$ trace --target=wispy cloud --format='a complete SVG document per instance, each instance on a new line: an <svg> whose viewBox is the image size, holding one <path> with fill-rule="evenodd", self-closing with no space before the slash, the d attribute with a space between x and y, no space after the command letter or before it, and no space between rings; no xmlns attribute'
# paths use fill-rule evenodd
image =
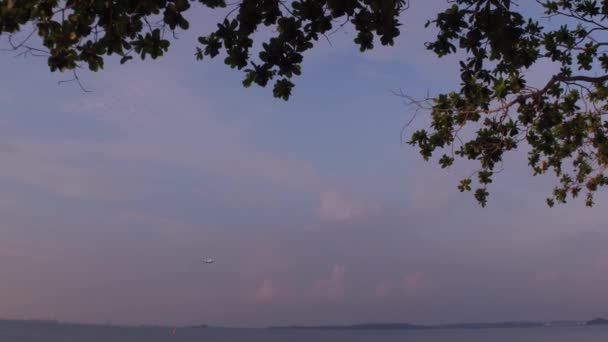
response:
<svg viewBox="0 0 608 342"><path fill-rule="evenodd" d="M415 272L408 274L404 275L401 280L401 287L404 294L408 297L415 297L422 293L429 291L431 283L430 279L424 273L420 272Z"/></svg>
<svg viewBox="0 0 608 342"><path fill-rule="evenodd" d="M351 199L347 199L344 195L340 194L336 191L324 191L320 193L319 206L319 214L322 219L333 221L346 221L364 214L365 209L363 204Z"/></svg>
<svg viewBox="0 0 608 342"><path fill-rule="evenodd" d="M345 281L346 271L345 267L341 265L334 265L330 274L328 277L320 279L314 281L313 285L313 289L314 293L326 299L331 300L336 300L341 298L345 295L346 287Z"/></svg>
<svg viewBox="0 0 608 342"><path fill-rule="evenodd" d="M278 293L278 288L272 280L268 279L264 279L257 287L255 293L255 299L265 301L274 299Z"/></svg>
<svg viewBox="0 0 608 342"><path fill-rule="evenodd" d="M394 289L394 285L391 281L385 280L383 280L376 284L375 289L375 295L382 298L389 296Z"/></svg>

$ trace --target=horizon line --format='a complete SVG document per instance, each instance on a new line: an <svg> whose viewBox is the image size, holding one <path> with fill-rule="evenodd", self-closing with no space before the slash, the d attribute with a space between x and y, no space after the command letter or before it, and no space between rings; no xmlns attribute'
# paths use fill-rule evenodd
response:
<svg viewBox="0 0 608 342"><path fill-rule="evenodd" d="M10 318L0 317L0 322L11 322L42 323L64 325L105 326L107 327L126 328L140 328L144 327L151 328L198 328L235 329L282 329L280 328L292 329L303 328L301 329L322 328L348 328L374 325L379 326L402 325L408 325L413 327L426 328L447 327L456 325L495 324L518 323L522 324L531 323L537 324L560 323L583 323L583 325L591 320L604 319L601 315L593 318L584 320L577 319L539 320L515 320L454 322L450 323L437 323L423 324L404 322L366 322L343 324L316 324L304 325L296 324L253 326L245 326L215 325L206 323L192 324L141 323L115 323L111 321L103 322L89 322L67 321L56 319L18 318Z"/></svg>

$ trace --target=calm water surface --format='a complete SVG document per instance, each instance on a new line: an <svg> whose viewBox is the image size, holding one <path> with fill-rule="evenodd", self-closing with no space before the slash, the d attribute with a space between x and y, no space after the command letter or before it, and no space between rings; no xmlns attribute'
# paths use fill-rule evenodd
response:
<svg viewBox="0 0 608 342"><path fill-rule="evenodd" d="M565 327L543 328L503 329L471 330L409 331L277 331L250 329L221 329L213 328L193 330L178 330L172 337L170 329L160 328L156 329L91 327L72 327L58 326L40 327L36 329L12 326L0 328L0 342L165 342L313 342L417 342L581 342L608 342L608 327Z"/></svg>

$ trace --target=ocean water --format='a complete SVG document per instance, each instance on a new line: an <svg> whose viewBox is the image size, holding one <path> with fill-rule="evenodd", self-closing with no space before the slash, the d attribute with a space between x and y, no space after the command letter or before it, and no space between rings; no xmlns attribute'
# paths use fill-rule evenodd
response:
<svg viewBox="0 0 608 342"><path fill-rule="evenodd" d="M7 342L199 342L409 342L566 342L608 342L608 326L582 327L518 328L506 329L452 330L395 331L311 331L248 329L222 329L216 328L176 330L174 335L168 328L117 328L105 327L52 325L35 327L15 326L0 326L0 342Z"/></svg>

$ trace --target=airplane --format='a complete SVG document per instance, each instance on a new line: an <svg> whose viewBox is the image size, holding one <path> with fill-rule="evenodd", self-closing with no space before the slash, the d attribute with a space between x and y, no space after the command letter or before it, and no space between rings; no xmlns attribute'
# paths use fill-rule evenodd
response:
<svg viewBox="0 0 608 342"><path fill-rule="evenodd" d="M204 259L203 258L203 262L206 264L211 264L215 262L214 259L208 258Z"/></svg>

